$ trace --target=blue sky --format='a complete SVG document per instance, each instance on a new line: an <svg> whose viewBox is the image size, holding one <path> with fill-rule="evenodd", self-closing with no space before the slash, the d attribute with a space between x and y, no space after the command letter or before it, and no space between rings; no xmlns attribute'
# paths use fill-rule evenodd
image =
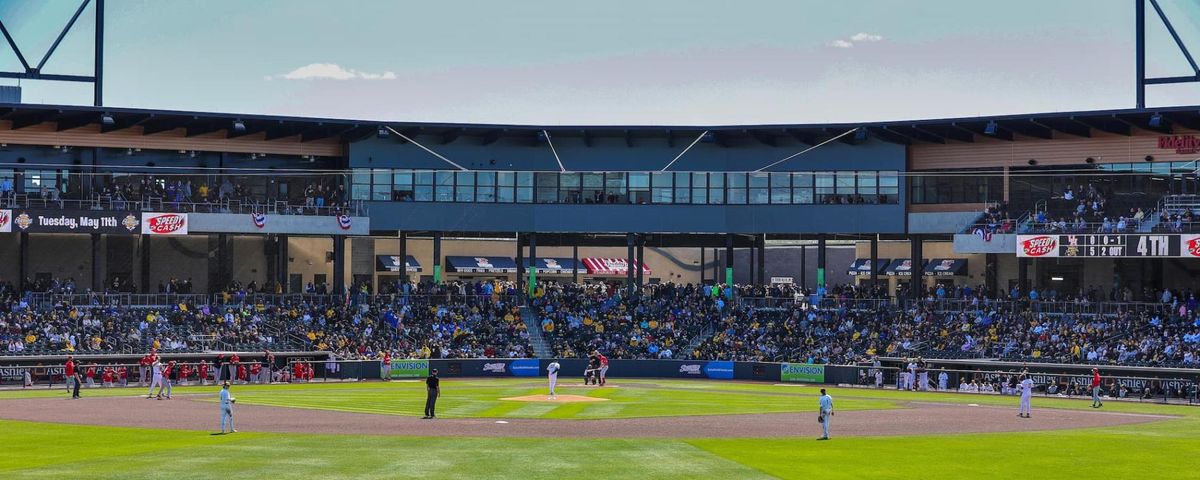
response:
<svg viewBox="0 0 1200 480"><path fill-rule="evenodd" d="M1119 0L896 1L892 0L820 1L607 0L603 2L459 0L422 1L378 0L107 0L106 104L115 106L392 120L550 124L737 124L880 120L1131 107L1133 103L1133 1ZM37 61L78 5L78 0L0 0L0 16L31 63ZM86 73L91 69L91 6L44 70L48 73ZM1187 74L1189 67L1156 21L1148 31L1151 74ZM90 104L90 87L24 82L26 102ZM1161 1L1185 38L1200 55L1200 9L1195 1ZM1200 104L1200 85L1152 87L1147 98L1151 105ZM7 47L0 49L0 67L13 70L19 63Z"/></svg>

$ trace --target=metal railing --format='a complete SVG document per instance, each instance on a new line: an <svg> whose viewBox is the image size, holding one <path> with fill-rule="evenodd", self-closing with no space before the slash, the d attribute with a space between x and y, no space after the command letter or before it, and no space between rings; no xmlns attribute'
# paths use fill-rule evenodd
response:
<svg viewBox="0 0 1200 480"><path fill-rule="evenodd" d="M297 204L275 199L223 199L211 202L174 201L158 196L150 196L139 199L126 199L119 196L107 195L95 195L82 199L52 199L26 193L17 193L0 198L0 207L8 208L64 209L106 211L140 211L194 213L255 213L279 215L307 215L316 216L345 214L355 216L363 216L367 214L366 202L362 200L355 200L341 206L320 206Z"/></svg>
<svg viewBox="0 0 1200 480"><path fill-rule="evenodd" d="M479 305L497 302L513 303L521 300L519 295L496 294L492 295L451 293L381 294L351 294L345 295L300 293L288 294L275 294L236 292L210 294L188 294L170 293L148 294L124 293L71 293L27 292L23 298L32 306L48 308L58 305L93 307L167 308L183 304L195 306L204 305L222 306L229 305L334 305L350 304L397 305L416 304L436 306L441 305Z"/></svg>
<svg viewBox="0 0 1200 480"><path fill-rule="evenodd" d="M980 311L1027 311L1056 315L1069 314L1110 316L1125 312L1170 313L1173 308L1171 304L1151 302L1085 302L1069 300L1041 300L1031 301L1027 299L912 299L842 298L826 297L821 299L784 297L738 297L738 305L750 308L771 308L780 309L789 308L833 310L839 309L865 311L891 308L906 311L918 308L937 313Z"/></svg>

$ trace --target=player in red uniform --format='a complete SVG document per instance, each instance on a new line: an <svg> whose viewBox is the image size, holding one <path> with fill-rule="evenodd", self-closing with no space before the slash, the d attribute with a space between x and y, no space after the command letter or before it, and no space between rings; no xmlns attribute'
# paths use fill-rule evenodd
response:
<svg viewBox="0 0 1200 480"><path fill-rule="evenodd" d="M127 379L128 374L126 366L119 366L117 369L117 376L119 380L120 385L123 387L127 386L128 382L128 377Z"/></svg>
<svg viewBox="0 0 1200 480"><path fill-rule="evenodd" d="M237 379L236 372L237 374L237 369L240 365L240 358L237 353L233 353L229 358L228 377L226 378L233 379Z"/></svg>
<svg viewBox="0 0 1200 480"><path fill-rule="evenodd" d="M263 383L261 377L262 370L261 365L258 361L256 361L251 364L249 371L250 377L254 383Z"/></svg>
<svg viewBox="0 0 1200 480"><path fill-rule="evenodd" d="M237 368L237 381L243 384L247 383L247 372L246 365L238 363Z"/></svg>
<svg viewBox="0 0 1200 480"><path fill-rule="evenodd" d="M1092 382L1091 380L1092 397L1093 401L1092 408L1098 408L1102 407L1103 403L1100 396L1101 390L1101 377L1097 368L1092 368Z"/></svg>
<svg viewBox="0 0 1200 480"><path fill-rule="evenodd" d="M179 367L179 385L187 385L189 377L192 373L192 367L187 364L181 364Z"/></svg>
<svg viewBox="0 0 1200 480"><path fill-rule="evenodd" d="M304 365L300 362L295 362L293 369L293 379L295 382L299 382L303 380L304 376Z"/></svg>
<svg viewBox="0 0 1200 480"><path fill-rule="evenodd" d="M305 363L306 373L306 381L310 382L314 377L314 369L311 363L307 362Z"/></svg>
<svg viewBox="0 0 1200 480"><path fill-rule="evenodd" d="M391 363L392 357L390 352L385 352L382 357L381 370L381 379L385 381L390 381L390 373Z"/></svg>
<svg viewBox="0 0 1200 480"><path fill-rule="evenodd" d="M599 385L603 387L606 383L606 373L609 367L609 359L605 356L597 351L597 355L600 363L599 376Z"/></svg>
<svg viewBox="0 0 1200 480"><path fill-rule="evenodd" d="M160 398L171 399L172 385L172 376L177 374L176 362L173 360L167 364L163 370L163 374L162 376L163 382L159 389L159 394ZM165 396L163 396L164 387L166 392Z"/></svg>
<svg viewBox="0 0 1200 480"><path fill-rule="evenodd" d="M68 356L64 366L64 375L68 392L69 392L73 389L76 378L76 369L77 365L72 356Z"/></svg>
<svg viewBox="0 0 1200 480"><path fill-rule="evenodd" d="M145 386L147 370L151 364L150 359L150 354L146 354L139 360L138 365L138 370L139 374L138 379L138 386Z"/></svg>
<svg viewBox="0 0 1200 480"><path fill-rule="evenodd" d="M102 385L105 387L114 387L114 374L113 370L111 366L103 368L102 379Z"/></svg>
<svg viewBox="0 0 1200 480"><path fill-rule="evenodd" d="M95 385L95 379L97 372L97 367L94 362L88 366L86 370L86 381L89 388L93 388Z"/></svg>
<svg viewBox="0 0 1200 480"><path fill-rule="evenodd" d="M209 367L207 361L201 360L198 366L198 373L199 381L200 385L206 385L208 376L208 369Z"/></svg>

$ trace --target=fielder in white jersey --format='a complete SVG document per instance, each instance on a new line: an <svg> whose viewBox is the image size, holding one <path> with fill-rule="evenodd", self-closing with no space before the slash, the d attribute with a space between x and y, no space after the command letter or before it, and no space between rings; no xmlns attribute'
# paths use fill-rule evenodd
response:
<svg viewBox="0 0 1200 480"><path fill-rule="evenodd" d="M1020 395L1020 408L1018 416L1025 418L1030 418L1031 414L1031 398L1033 386L1033 381L1028 377L1022 374L1022 380L1019 382L1018 387Z"/></svg>
<svg viewBox="0 0 1200 480"><path fill-rule="evenodd" d="M558 373L560 369L560 364L556 361L552 361L547 367L549 387L549 399L556 399L556 394L555 389L557 381Z"/></svg>
<svg viewBox="0 0 1200 480"><path fill-rule="evenodd" d="M159 360L156 358L151 367L152 373L152 379L148 393L147 399L154 397L154 392L156 385L159 389L159 396L160 400L163 386L163 366Z"/></svg>
<svg viewBox="0 0 1200 480"><path fill-rule="evenodd" d="M222 384L222 389L219 395L219 406L221 411L220 434L226 434L226 426L228 423L228 433L236 433L233 423L233 413L232 408L236 400L231 395L229 390L230 386L230 382L226 381Z"/></svg>
<svg viewBox="0 0 1200 480"><path fill-rule="evenodd" d="M834 414L832 397L827 394L825 389L820 389L821 396L819 399L819 419L822 426L823 436L817 439L820 440L829 440L829 431L831 418Z"/></svg>
<svg viewBox="0 0 1200 480"><path fill-rule="evenodd" d="M948 388L948 376L947 372L943 371L938 374L938 389L941 391L946 391Z"/></svg>
<svg viewBox="0 0 1200 480"><path fill-rule="evenodd" d="M917 378L917 363L910 361L907 366L908 372L906 390L914 390L915 388Z"/></svg>

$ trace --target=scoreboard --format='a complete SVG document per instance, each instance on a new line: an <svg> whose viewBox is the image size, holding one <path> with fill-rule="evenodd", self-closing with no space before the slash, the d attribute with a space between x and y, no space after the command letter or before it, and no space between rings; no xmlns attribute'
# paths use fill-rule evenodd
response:
<svg viewBox="0 0 1200 480"><path fill-rule="evenodd" d="M1017 256L1035 258L1177 258L1200 258L1200 234L1048 234L1044 235L1017 235Z"/></svg>

